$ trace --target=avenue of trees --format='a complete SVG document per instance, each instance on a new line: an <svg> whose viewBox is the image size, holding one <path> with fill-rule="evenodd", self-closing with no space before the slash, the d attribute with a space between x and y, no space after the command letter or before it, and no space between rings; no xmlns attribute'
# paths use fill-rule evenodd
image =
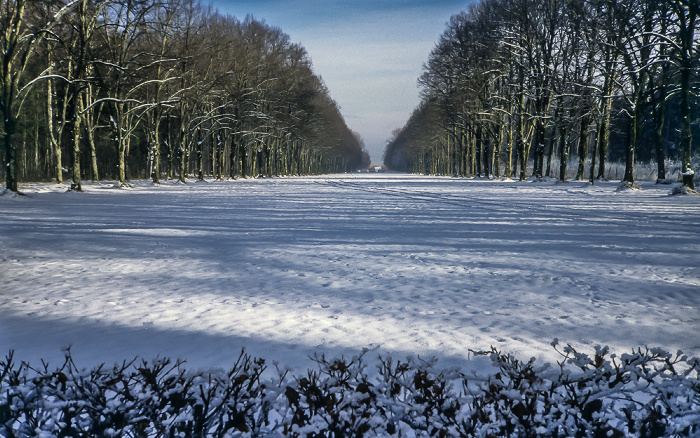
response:
<svg viewBox="0 0 700 438"><path fill-rule="evenodd" d="M122 186L131 178L150 178L156 184L162 179L219 178L307 174L346 171L370 164L360 137L349 129L320 77L314 74L306 51L279 29L249 16L243 20L217 13L195 0L0 0L0 104L3 166L0 171L9 190L17 192L19 181L71 179L74 190L81 190L82 179L114 179Z"/></svg>
<svg viewBox="0 0 700 438"><path fill-rule="evenodd" d="M396 130L385 151L384 162L391 169L413 172L462 176L505 176L523 179L530 175L539 178L550 176L565 180L568 163L579 163L575 178L591 181L605 177L606 165L612 160L625 163L624 183L633 185L635 162L656 160L658 181L667 180L666 159L680 161L683 184L693 189L692 157L697 156L700 125L699 73L700 61L700 0L481 0L451 19L432 52L419 79L423 99L403 128Z"/></svg>

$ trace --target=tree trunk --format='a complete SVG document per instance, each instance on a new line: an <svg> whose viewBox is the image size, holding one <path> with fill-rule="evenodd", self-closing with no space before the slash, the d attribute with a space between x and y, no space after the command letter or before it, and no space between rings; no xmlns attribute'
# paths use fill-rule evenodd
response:
<svg viewBox="0 0 700 438"><path fill-rule="evenodd" d="M559 144L560 163L559 176L559 181L566 182L566 173L568 165L569 155L569 145L567 140L568 134L568 129L565 125L560 131Z"/></svg>
<svg viewBox="0 0 700 438"><path fill-rule="evenodd" d="M519 180L523 182L526 178L527 159L524 133L524 129L523 116L519 115L517 119L516 139L517 141L517 152L519 163L520 168L519 175ZM516 165L517 168L517 162Z"/></svg>
<svg viewBox="0 0 700 438"><path fill-rule="evenodd" d="M615 65L615 61L614 54L610 54L613 58L606 63L606 68L609 74L605 77L602 100L600 104L601 116L600 127L596 141L596 148L599 160L599 165L597 179L605 179L606 162L609 148L610 130L610 125L612 109L614 84L616 80L617 72Z"/></svg>
<svg viewBox="0 0 700 438"><path fill-rule="evenodd" d="M645 83L645 76L644 71L640 72L639 83L635 95L634 109L631 122L630 140L626 152L625 170L623 182L631 184L634 183L634 170L636 146L640 130L642 107L642 96Z"/></svg>
<svg viewBox="0 0 700 438"><path fill-rule="evenodd" d="M81 110L82 112L82 97L80 92L76 92L74 99L74 114L72 122L72 157L73 161L72 170L72 179L71 190L81 192L82 190L80 160L81 162L80 143L81 138L80 134L82 119Z"/></svg>
<svg viewBox="0 0 700 438"><path fill-rule="evenodd" d="M460 128L459 132L460 140L460 151L461 157L460 155L461 165L460 163L461 171L461 176L464 177L470 176L468 174L468 137L465 132L464 128Z"/></svg>
<svg viewBox="0 0 700 438"><path fill-rule="evenodd" d="M152 153L151 172L151 178L153 184L159 184L160 170L160 138L158 132L158 127L159 123L156 123L155 129L155 133L153 137Z"/></svg>
<svg viewBox="0 0 700 438"><path fill-rule="evenodd" d="M551 169L553 154L555 137L555 133L551 132L547 140L547 150L546 154L547 158L547 164L545 174L546 177L551 177ZM557 128L553 128L550 130L554 130Z"/></svg>
<svg viewBox="0 0 700 438"><path fill-rule="evenodd" d="M94 108L84 114L85 129L87 136L90 151L91 161L91 173L93 181L98 181L99 177L96 148L94 131L95 125L92 120ZM92 93L92 88L88 87L88 94ZM85 102L80 105L84 108L86 108ZM99 120L100 109L98 112L97 119Z"/></svg>
<svg viewBox="0 0 700 438"><path fill-rule="evenodd" d="M247 178L247 149L243 142L244 141L240 141L238 147L239 151L240 163L240 172L241 178ZM298 174L302 173L301 172L301 161L300 159L297 161L298 165Z"/></svg>
<svg viewBox="0 0 700 438"><path fill-rule="evenodd" d="M186 128L184 118L184 111L181 111L180 127L179 144L179 181L184 184L186 181L185 177L186 173L187 151L187 145Z"/></svg>
<svg viewBox="0 0 700 438"><path fill-rule="evenodd" d="M595 184L595 171L597 154L598 146L598 142L594 140L593 144L593 148L590 153L591 161L589 171L589 181L591 185ZM598 134L601 130L599 125L598 129ZM588 141L588 138L585 140Z"/></svg>
<svg viewBox="0 0 700 438"><path fill-rule="evenodd" d="M692 167L692 134L690 100L691 87L690 82L693 65L694 56L693 51L695 27L699 7L696 1L687 1L688 7L687 15L685 15L684 5L679 5L680 38L681 48L680 83L680 116L681 130L680 147L682 154L682 185L694 190L694 173Z"/></svg>
<svg viewBox="0 0 700 438"><path fill-rule="evenodd" d="M124 139L120 137L118 140L118 170L117 179L118 183L122 186L126 185L126 177L125 160L125 156L126 146L124 142Z"/></svg>
<svg viewBox="0 0 700 438"><path fill-rule="evenodd" d="M666 183L666 177L665 163L666 155L663 131L665 121L666 103L668 84L668 64L664 63L661 67L660 72L661 77L657 88L653 84L654 76L650 75L650 87L653 96L655 96L653 108L653 118L655 127L654 132L654 147L657 163L657 183ZM662 22L661 32L665 35L667 28L667 22L664 18ZM666 56L666 49L662 45L659 56L663 58ZM654 88L658 89L654 93Z"/></svg>
<svg viewBox="0 0 700 438"><path fill-rule="evenodd" d="M496 179L500 179L500 161L501 143L505 135L504 136L505 125L501 124L498 129L498 135L494 144L493 152L493 156L492 163L493 161L492 170L493 175Z"/></svg>
<svg viewBox="0 0 700 438"><path fill-rule="evenodd" d="M480 125L477 129L476 138L475 140L476 146L475 154L476 168L475 167L476 176L481 177L482 175L482 152L483 148L482 129Z"/></svg>
<svg viewBox="0 0 700 438"><path fill-rule="evenodd" d="M587 153L587 145L589 122L588 115L585 115L581 118L579 130L578 153L579 160L577 172L575 179L581 181L584 179L585 165L585 160Z"/></svg>
<svg viewBox="0 0 700 438"><path fill-rule="evenodd" d="M4 138L6 155L6 189L17 193L18 191L16 147L12 140L16 130L17 120L11 113L5 115L4 126L5 134ZM10 112L9 108L7 111Z"/></svg>
<svg viewBox="0 0 700 438"><path fill-rule="evenodd" d="M173 141L172 132L171 120L172 119L168 118L168 157L167 155L168 161L168 166L167 179L170 180L174 179L175 174L174 171L174 163L175 153L174 146L175 142Z"/></svg>
<svg viewBox="0 0 700 438"><path fill-rule="evenodd" d="M229 165L229 174L231 179L235 179L238 174L239 162L239 150L237 138L235 134L232 134L230 141L230 148L229 152L230 156Z"/></svg>
<svg viewBox="0 0 700 438"><path fill-rule="evenodd" d="M666 182L665 159L665 152L664 141L662 132L663 128L663 120L660 126L657 126L655 134L655 145L657 164L657 183L661 183ZM663 118L663 114L661 117Z"/></svg>
<svg viewBox="0 0 700 438"><path fill-rule="evenodd" d="M482 153L481 153L483 169L483 177L490 178L492 172L491 165L491 156L490 151L493 149L492 144L492 139L490 135L486 135L484 141L482 141Z"/></svg>
<svg viewBox="0 0 700 438"><path fill-rule="evenodd" d="M694 173L692 167L692 136L690 114L690 78L691 66L684 66L681 71L680 113L681 129L681 135L680 148L682 152L682 185L694 190Z"/></svg>
<svg viewBox="0 0 700 438"><path fill-rule="evenodd" d="M665 121L666 99L666 72L664 71L658 90L654 112L654 122L655 126L654 133L654 146L657 163L657 183L662 183L666 181L665 160L665 151L663 129Z"/></svg>
<svg viewBox="0 0 700 438"><path fill-rule="evenodd" d="M34 124L34 145L33 149L34 153L33 162L34 162L33 169L33 178L37 180L40 176L41 168L40 159L39 124L41 108L39 102L39 96L35 93L35 101Z"/></svg>
<svg viewBox="0 0 700 438"><path fill-rule="evenodd" d="M560 130L558 126L561 122L560 118L562 101L561 97L557 102L555 110L552 118L552 122L545 124L545 133L544 140L545 146L543 152L543 159L546 155L546 170L544 170L544 176L548 178L551 177L551 169L554 146L557 134Z"/></svg>
<svg viewBox="0 0 700 438"><path fill-rule="evenodd" d="M533 176L539 179L543 178L543 171L544 155L545 143L544 145L545 137L544 126L541 120L538 119L535 123L535 134L534 141L535 145L534 162Z"/></svg>
<svg viewBox="0 0 700 438"><path fill-rule="evenodd" d="M273 171L272 166L274 155L274 139L266 141L263 149L263 153L265 157L265 163L266 167L265 171L265 175L270 179L273 175Z"/></svg>
<svg viewBox="0 0 700 438"><path fill-rule="evenodd" d="M153 184L159 184L160 170L160 158L161 154L160 139L160 127L161 119L160 114L156 114L153 116L153 123L146 129L152 130L150 135L152 144L150 146L151 163L150 176Z"/></svg>
<svg viewBox="0 0 700 438"><path fill-rule="evenodd" d="M115 128L116 132L118 155L118 162L117 169L118 167L117 180L119 186L126 186L126 147L125 134L124 132L125 128L123 125L124 120L123 113L124 112L123 103L117 103L116 106Z"/></svg>
<svg viewBox="0 0 700 438"><path fill-rule="evenodd" d="M197 170L197 178L200 182L204 180L204 171L203 166L204 168L203 157L203 147L204 139L198 139L202 134L198 129L197 133L197 137L195 138L197 146L196 150Z"/></svg>
<svg viewBox="0 0 700 438"><path fill-rule="evenodd" d="M63 184L62 163L62 157L60 144L54 131L53 124L54 117L53 114L53 84L52 80L47 80L47 128L49 135L49 140L54 158L55 162L54 172L55 171L57 184Z"/></svg>
<svg viewBox="0 0 700 438"><path fill-rule="evenodd" d="M611 85L602 107L602 113L601 124L596 141L597 143L597 149L599 160L597 179L605 180L606 162L609 148L610 138L610 124L612 108L612 98L609 93L612 93L612 85Z"/></svg>

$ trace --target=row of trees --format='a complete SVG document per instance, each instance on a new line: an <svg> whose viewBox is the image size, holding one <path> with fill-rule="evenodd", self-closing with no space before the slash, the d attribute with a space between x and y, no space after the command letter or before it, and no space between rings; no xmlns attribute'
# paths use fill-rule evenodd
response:
<svg viewBox="0 0 700 438"><path fill-rule="evenodd" d="M194 0L0 0L0 105L5 163L4 170L7 188L17 192L19 180L55 179L61 184L65 174L71 176L73 188L80 191L82 178L113 178L123 185L130 178L147 177L158 183L160 179L213 176L217 178L318 173L345 171L370 164L360 137L349 129L320 77L314 74L306 51L281 30L249 17L242 21L213 11Z"/></svg>
<svg viewBox="0 0 700 438"><path fill-rule="evenodd" d="M384 161L389 168L407 171L457 175L505 175L526 178L528 164L533 164L533 177L554 175L552 156L559 157L559 178L564 180L571 154L578 156L577 179L604 178L606 162L612 158L625 160L624 183L633 184L635 159L656 157L660 181L666 178L665 160L669 157L682 160L683 184L693 188L692 156L699 146L692 139L699 126L700 103L697 96L699 73L700 0L482 0L452 18L429 57L419 81L423 100L404 127L396 131L386 147Z"/></svg>

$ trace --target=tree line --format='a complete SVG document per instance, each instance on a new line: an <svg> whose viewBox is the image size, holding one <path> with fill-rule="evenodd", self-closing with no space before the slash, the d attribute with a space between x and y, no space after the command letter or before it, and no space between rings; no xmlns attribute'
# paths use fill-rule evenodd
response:
<svg viewBox="0 0 700 438"><path fill-rule="evenodd" d="M156 184L162 179L215 178L309 174L347 171L370 164L360 136L349 129L322 79L313 72L308 53L280 29L249 16L242 20L219 13L195 0L0 0L0 110L4 120L0 125L4 162L2 169L8 190L18 191L18 181L54 179L59 183L70 177L73 189L80 190L82 179L113 178L122 186L131 178L149 178Z"/></svg>
<svg viewBox="0 0 700 438"><path fill-rule="evenodd" d="M700 121L699 77L700 0L481 0L451 18L425 64L419 82L422 100L404 127L396 130L386 146L384 161L389 168L412 172L466 176L527 177L530 163L533 177L556 176L565 181L568 161L579 158L575 179L605 178L606 163L613 159L625 162L624 184L634 185L634 165L639 159L656 160L659 181L666 180L666 158L680 160L683 185L693 188L692 156L697 153Z"/></svg>

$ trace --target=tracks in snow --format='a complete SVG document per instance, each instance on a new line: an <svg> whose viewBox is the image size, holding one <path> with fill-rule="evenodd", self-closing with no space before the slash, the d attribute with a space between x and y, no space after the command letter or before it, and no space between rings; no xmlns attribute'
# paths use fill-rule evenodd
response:
<svg viewBox="0 0 700 438"><path fill-rule="evenodd" d="M484 208L495 208L500 209L504 206L501 202L493 200L488 200L471 197L447 195L433 192L425 193L408 192L396 189L374 185L361 184L344 180L326 180L320 184L346 189L354 190L369 193L380 193L396 197L406 198L414 200L430 202L440 202L467 208L475 207ZM532 206L521 203L509 203L508 209L527 210L533 210Z"/></svg>
<svg viewBox="0 0 700 438"><path fill-rule="evenodd" d="M338 188L375 194L379 193L389 196L429 203L439 203L452 205L466 209L477 208L487 211L494 211L500 214L507 213L522 215L529 215L536 214L544 219L550 218L559 220L563 219L578 220L582 219L581 215L571 211L567 206L558 206L546 204L540 207L534 207L532 203L515 201L511 199L495 199L491 200L473 196L461 195L452 195L434 192L419 193L375 185L371 185L353 182L346 180L328 180L318 183Z"/></svg>
<svg viewBox="0 0 700 438"><path fill-rule="evenodd" d="M389 196L436 204L446 204L468 209L476 208L500 214L505 214L537 216L538 220L567 220L594 223L614 223L619 224L628 223L638 226L647 222L654 213L647 211L631 211L627 209L617 209L611 198L606 196L591 201L583 211L576 209L574 205L562 203L555 199L553 203L539 203L518 201L511 196L500 199L487 199L476 196L469 196L466 191L456 195L445 194L435 191L420 193L372 184L354 182L349 180L342 179L334 180L328 179L318 184L344 189L374 194L383 194ZM656 216L654 222L664 222L669 226L678 227L678 219L671 216L662 219ZM673 207L662 201L657 208L662 209L667 214L673 214L668 209ZM584 191L580 191L580 196L591 195ZM596 214L587 214L592 210L596 210ZM572 192L569 188L565 192Z"/></svg>

